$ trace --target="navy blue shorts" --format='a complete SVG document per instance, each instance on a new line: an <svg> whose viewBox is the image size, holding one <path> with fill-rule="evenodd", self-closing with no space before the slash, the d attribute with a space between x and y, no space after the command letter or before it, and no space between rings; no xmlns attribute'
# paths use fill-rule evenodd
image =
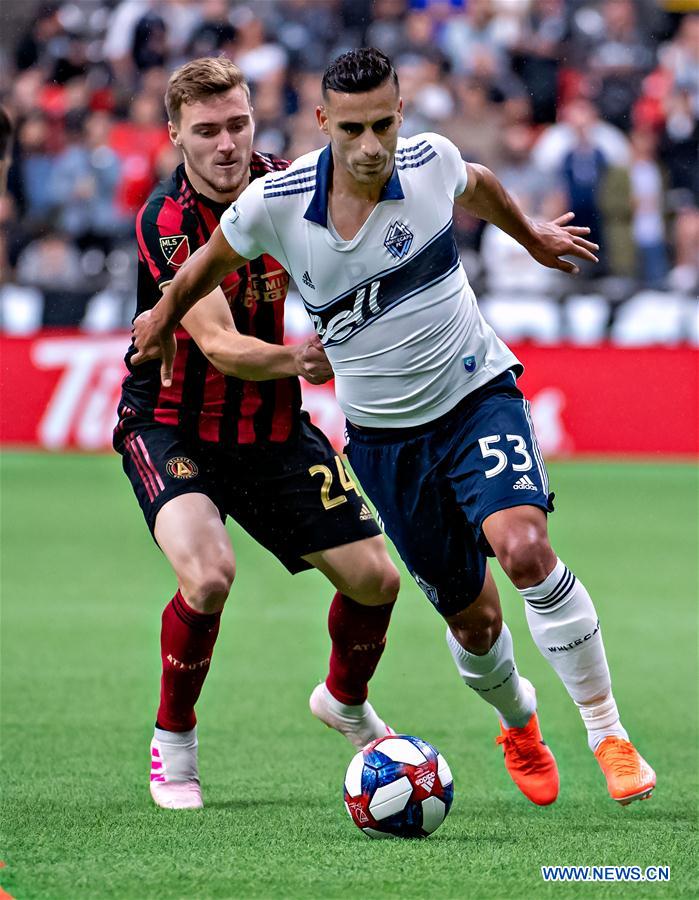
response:
<svg viewBox="0 0 699 900"><path fill-rule="evenodd" d="M494 512L520 505L532 505L552 512L546 468L533 429L529 405L517 387L514 374L508 370L459 402L456 407L433 422L411 428L391 429L358 428L347 423L347 456L364 490L375 505L382 525L419 586L440 613L447 617L464 609L477 598L483 588L487 556L494 555L482 532L482 522Z"/></svg>

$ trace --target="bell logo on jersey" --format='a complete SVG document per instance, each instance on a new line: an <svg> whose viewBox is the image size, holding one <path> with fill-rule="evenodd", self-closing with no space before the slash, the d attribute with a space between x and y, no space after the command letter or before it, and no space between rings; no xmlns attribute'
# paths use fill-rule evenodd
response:
<svg viewBox="0 0 699 900"><path fill-rule="evenodd" d="M372 315L379 313L381 309L377 300L381 282L377 280L372 282L367 295L367 286L363 286L356 291L352 308L344 310L333 316L325 325L321 316L311 313L311 320L323 344L334 343L342 341L349 337L357 327Z"/></svg>
<svg viewBox="0 0 699 900"><path fill-rule="evenodd" d="M400 260L407 255L411 247L414 236L405 224L397 220L390 225L384 241L384 245L395 258Z"/></svg>
<svg viewBox="0 0 699 900"><path fill-rule="evenodd" d="M165 257L168 264L175 268L181 267L188 258L190 254L188 238L186 235L174 235L176 236L161 237L159 241L161 249Z"/></svg>
<svg viewBox="0 0 699 900"><path fill-rule="evenodd" d="M380 316L397 305L444 280L460 266L460 260L453 234L451 222L432 239L408 258L381 273L381 278L358 284L321 306L313 304L306 295L303 299L305 307L324 346L331 346L346 341ZM402 223L393 223L389 232L393 254L406 254L414 237ZM351 275L349 266L345 275Z"/></svg>
<svg viewBox="0 0 699 900"><path fill-rule="evenodd" d="M171 477L182 480L195 477L198 473L198 467L192 460L186 457L176 457L169 460L166 465L166 471Z"/></svg>

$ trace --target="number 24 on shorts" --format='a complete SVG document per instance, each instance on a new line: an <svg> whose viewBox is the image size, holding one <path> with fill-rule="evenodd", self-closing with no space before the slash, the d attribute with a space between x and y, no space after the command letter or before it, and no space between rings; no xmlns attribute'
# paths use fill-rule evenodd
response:
<svg viewBox="0 0 699 900"><path fill-rule="evenodd" d="M505 470L508 464L508 456L505 451L492 445L501 441L503 435L490 435L479 439L479 445L483 459L491 458L498 460L493 467L485 471L486 478L491 478L497 476ZM529 471L533 465L532 459L526 447L525 439L520 435L508 434L504 438L515 445L507 449L512 453L521 457L521 461L512 463L512 470L516 472Z"/></svg>
<svg viewBox="0 0 699 900"><path fill-rule="evenodd" d="M334 475L332 469L328 466L324 464L318 464L310 467L308 470L311 475L322 474L324 479L320 491L321 500L325 509L330 510L348 501L345 494L352 490L359 496L359 490L354 482L347 472L339 456L335 455L334 459L341 486L345 493L340 494L334 497L330 496Z"/></svg>

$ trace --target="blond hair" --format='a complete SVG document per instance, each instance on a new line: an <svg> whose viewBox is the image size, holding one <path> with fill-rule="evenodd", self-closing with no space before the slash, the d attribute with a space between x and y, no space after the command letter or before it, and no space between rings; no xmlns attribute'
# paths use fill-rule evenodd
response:
<svg viewBox="0 0 699 900"><path fill-rule="evenodd" d="M181 66L173 72L169 79L165 97L165 104L169 120L175 124L179 124L181 107L183 103L188 105L240 86L250 103L250 90L241 69L226 57L205 57L193 60Z"/></svg>

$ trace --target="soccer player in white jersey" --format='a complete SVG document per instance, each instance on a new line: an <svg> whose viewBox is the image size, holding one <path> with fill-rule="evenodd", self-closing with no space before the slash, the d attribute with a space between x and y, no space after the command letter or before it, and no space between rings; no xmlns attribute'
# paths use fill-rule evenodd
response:
<svg viewBox="0 0 699 900"><path fill-rule="evenodd" d="M545 466L532 427L529 406L515 384L523 366L481 317L453 239L452 214L454 204L510 233L542 265L576 274L573 257L594 261L597 246L585 239L589 229L572 225L570 213L548 224L530 221L487 168L464 162L455 146L437 133L399 139L402 109L396 73L387 57L375 48L347 52L332 63L323 75L323 105L316 110L320 128L330 139L325 149L301 156L287 171L271 174L251 184L223 216L209 242L180 271L153 310L135 321L136 362L161 356L164 383L170 378L175 326L188 309L231 271L264 252L274 255L294 278L335 373L337 398L348 420L348 457L410 572L447 623L447 643L463 681L498 711L506 767L516 784L533 802L543 806L556 800L559 782L555 759L541 737L534 686L519 674L487 558L494 555L523 598L532 637L577 705L612 798L623 804L650 796L656 776L628 739L614 700L597 613L587 590L551 548L546 516L552 509Z"/></svg>

